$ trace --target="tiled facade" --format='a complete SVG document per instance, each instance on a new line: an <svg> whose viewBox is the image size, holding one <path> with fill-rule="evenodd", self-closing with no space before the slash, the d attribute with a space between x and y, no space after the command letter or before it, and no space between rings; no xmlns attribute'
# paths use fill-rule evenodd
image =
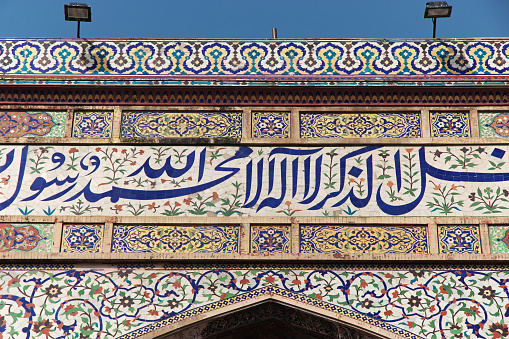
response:
<svg viewBox="0 0 509 339"><path fill-rule="evenodd" d="M164 335L172 328L196 329L196 321L217 319L226 311L234 322L237 310L268 299L328 318L319 324L334 326L339 316L345 328L352 326L359 330L358 338L501 338L509 336L507 305L509 276L504 257L509 251L509 142L509 94L508 41L498 39L432 40L307 40L234 41L230 40L0 40L0 251L4 260L0 272L0 338L133 338Z"/></svg>

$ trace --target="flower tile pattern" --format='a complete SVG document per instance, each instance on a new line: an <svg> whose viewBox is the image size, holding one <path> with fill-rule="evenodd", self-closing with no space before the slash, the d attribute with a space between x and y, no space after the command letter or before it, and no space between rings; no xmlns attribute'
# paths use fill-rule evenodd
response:
<svg viewBox="0 0 509 339"><path fill-rule="evenodd" d="M52 248L54 225L52 224L0 224L0 252L8 252L12 251L19 252L50 252Z"/></svg>
<svg viewBox="0 0 509 339"><path fill-rule="evenodd" d="M242 113L222 113L192 112L188 113L166 112L124 112L122 118L121 137L128 138L158 138L183 137L206 138L214 137L221 138L238 138L242 137Z"/></svg>
<svg viewBox="0 0 509 339"><path fill-rule="evenodd" d="M104 228L104 224L63 224L61 252L69 252L90 253L101 252L103 247Z"/></svg>
<svg viewBox="0 0 509 339"><path fill-rule="evenodd" d="M509 226L489 225L489 231L490 243L491 253L509 253Z"/></svg>
<svg viewBox="0 0 509 339"><path fill-rule="evenodd" d="M290 116L289 112L253 112L252 132L254 138L290 138Z"/></svg>
<svg viewBox="0 0 509 339"><path fill-rule="evenodd" d="M76 111L74 116L73 131L73 137L78 138L111 138L112 134L113 118L113 112L90 112Z"/></svg>
<svg viewBox="0 0 509 339"><path fill-rule="evenodd" d="M433 75L465 76L482 75L506 75L509 61L506 51L509 46L508 40L492 39L444 40L440 43L430 43L426 41L390 40L310 40L306 41L284 40L273 41L261 40L236 41L232 40L122 40L92 39L85 44L72 40L29 39L18 41L3 38L0 42L0 73L5 74L64 75L93 75L108 74L125 76L166 76L170 75L191 76L206 76L229 75L258 77L263 76L329 76L398 76Z"/></svg>
<svg viewBox="0 0 509 339"><path fill-rule="evenodd" d="M475 225L470 226L466 225L454 226L456 225L438 225L439 249L440 253L481 253L481 248L479 227Z"/></svg>
<svg viewBox="0 0 509 339"><path fill-rule="evenodd" d="M152 264L144 266L120 266L108 265L57 267L46 267L42 265L3 265L0 275L1 298L0 303L0 334L5 338L50 337L88 336L99 339L112 338L134 338L196 315L207 316L207 312L249 301L258 301L275 296L283 297L290 304L295 301L310 307L334 312L345 319L355 319L369 325L412 339L454 338L460 334L465 338L503 338L503 334L508 332L507 315L509 271L506 266L453 266L441 269L428 266L381 266L259 265L188 265L184 267L167 264Z"/></svg>
<svg viewBox="0 0 509 339"><path fill-rule="evenodd" d="M238 253L240 237L239 228L234 226L155 226L133 225L115 225L113 232L112 252L119 253L133 252L136 253L146 252L155 253Z"/></svg>
<svg viewBox="0 0 509 339"><path fill-rule="evenodd" d="M420 113L309 113L302 113L300 116L300 132L302 138L406 138L421 137Z"/></svg>
<svg viewBox="0 0 509 339"><path fill-rule="evenodd" d="M466 138L471 137L470 123L469 114L468 112L430 112L430 116L431 134L432 137L455 137Z"/></svg>
<svg viewBox="0 0 509 339"><path fill-rule="evenodd" d="M479 118L480 136L486 138L505 138L509 137L509 113L505 112L497 113L479 112Z"/></svg>
<svg viewBox="0 0 509 339"><path fill-rule="evenodd" d="M300 232L300 252L303 253L428 253L428 248L427 232L426 227L362 227L340 226L310 226L306 225L301 227Z"/></svg>
<svg viewBox="0 0 509 339"><path fill-rule="evenodd" d="M291 253L291 233L290 226L251 226L251 253Z"/></svg>
<svg viewBox="0 0 509 339"><path fill-rule="evenodd" d="M0 151L0 213L6 216L129 216L155 217L169 216L213 218L217 217L278 216L299 217L336 216L347 217L368 216L386 217L397 216L509 216L509 162L505 160L509 151L509 145L497 145L381 146L377 145L361 146L255 146L197 145L177 146L161 144L154 146L128 145L37 145L5 145Z"/></svg>
<svg viewBox="0 0 509 339"><path fill-rule="evenodd" d="M32 112L26 111L4 111L0 113L0 137L61 137L65 136L65 125L67 113L63 111Z"/></svg>

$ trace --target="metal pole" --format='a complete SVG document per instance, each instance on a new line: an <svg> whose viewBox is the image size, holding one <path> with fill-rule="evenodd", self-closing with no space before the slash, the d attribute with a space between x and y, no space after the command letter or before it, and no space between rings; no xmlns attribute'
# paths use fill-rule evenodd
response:
<svg viewBox="0 0 509 339"><path fill-rule="evenodd" d="M276 28L272 28L272 39L277 39L277 30Z"/></svg>
<svg viewBox="0 0 509 339"><path fill-rule="evenodd" d="M80 36L80 21L77 21L77 37L79 40Z"/></svg>
<svg viewBox="0 0 509 339"><path fill-rule="evenodd" d="M433 39L435 39L436 35L436 18L432 18L433 26Z"/></svg>

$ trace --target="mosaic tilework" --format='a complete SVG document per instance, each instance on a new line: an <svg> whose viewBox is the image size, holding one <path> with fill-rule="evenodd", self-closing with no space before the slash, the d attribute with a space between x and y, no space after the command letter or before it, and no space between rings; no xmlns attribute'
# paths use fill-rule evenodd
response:
<svg viewBox="0 0 509 339"><path fill-rule="evenodd" d="M481 249L479 227L474 225L474 226L463 225L459 226L451 225L438 225L439 239L439 253L481 253Z"/></svg>
<svg viewBox="0 0 509 339"><path fill-rule="evenodd" d="M430 112L431 128L431 133L432 137L459 137L464 138L471 137L469 113L465 112L449 112L445 113L435 112Z"/></svg>
<svg viewBox="0 0 509 339"><path fill-rule="evenodd" d="M392 105L413 104L425 104L431 106L479 104L501 105L509 103L509 90L504 86L497 89L477 87L472 91L452 87L428 88L413 88L405 87L404 90L396 87L359 87L353 90L336 87L317 88L295 87L285 89L271 88L256 89L246 86L229 89L199 88L185 87L179 82L180 87L176 89L165 89L158 87L154 89L138 89L113 87L107 90L92 90L88 88L68 87L64 90L56 88L51 90L41 87L34 89L23 89L0 87L0 103L12 103L49 104L68 103L94 105L143 104L166 104L192 106L200 106L235 105L244 104L253 105L268 104L278 106L286 106L294 104L305 106L328 105L339 105L344 106L378 104ZM423 86L421 81L418 86ZM338 85L344 84L338 81Z"/></svg>
<svg viewBox="0 0 509 339"><path fill-rule="evenodd" d="M0 72L4 74L59 75L120 75L122 80L126 75L161 76L175 75L184 76L225 76L229 75L259 77L265 79L269 76L341 76L345 77L374 76L401 76L432 75L444 77L458 75L472 78L493 75L502 76L507 74L509 61L507 51L509 44L507 40L494 39L450 40L443 39L439 41L415 40L279 40L275 41L259 40L235 41L229 40L109 40L105 39L88 41L29 39L24 40L4 39L0 41Z"/></svg>
<svg viewBox="0 0 509 339"><path fill-rule="evenodd" d="M104 224L64 224L63 227L62 239L61 252L73 252L88 253L101 252L103 247Z"/></svg>
<svg viewBox="0 0 509 339"><path fill-rule="evenodd" d="M268 253L291 253L291 233L290 226L251 226L251 253L258 253L264 252Z"/></svg>
<svg viewBox="0 0 509 339"><path fill-rule="evenodd" d="M65 125L67 113L65 111L57 112L38 112L16 111L4 111L0 113L0 137L55 137L63 137L65 134Z"/></svg>
<svg viewBox="0 0 509 339"><path fill-rule="evenodd" d="M282 216L293 217L339 216L347 218L352 216L509 216L509 162L504 160L509 151L509 145L399 146L370 145L366 146L306 146L276 147L261 145L257 146L195 145L177 146L162 144L143 146L133 143L127 146L117 145L4 145L0 151L0 207L1 214L7 216L141 216L146 217L179 216L213 217Z"/></svg>
<svg viewBox="0 0 509 339"><path fill-rule="evenodd" d="M218 226L151 226L129 225L115 225L113 235L112 252L118 253L127 252L178 253L238 253L240 237L238 227Z"/></svg>
<svg viewBox="0 0 509 339"><path fill-rule="evenodd" d="M242 138L242 113L179 113L157 112L124 112L122 118L121 137L128 138L150 138L173 137L184 137L207 138L211 137L228 138Z"/></svg>
<svg viewBox="0 0 509 339"><path fill-rule="evenodd" d="M96 265L92 268L83 264L72 268L49 268L31 265L25 269L4 265L0 275L0 322L0 334L5 338L50 337L56 338L82 335L100 339L111 338L134 338L196 315L207 317L207 312L249 301L257 301L275 296L283 297L291 305L295 301L311 307L336 313L344 320L354 319L406 338L419 338L434 339L438 328L442 338L452 338L460 334L465 338L497 338L494 334L509 331L506 321L509 275L507 266L478 268L470 266L439 269L435 268L409 265L398 267L367 266L275 265L207 265L182 267L169 264L153 264L145 266L130 266Z"/></svg>
<svg viewBox="0 0 509 339"><path fill-rule="evenodd" d="M253 112L252 132L254 138L290 138L290 116L289 112L269 112L271 113L263 112Z"/></svg>
<svg viewBox="0 0 509 339"><path fill-rule="evenodd" d="M87 112L75 111L74 117L73 130L72 136L76 138L109 138L112 136L113 112Z"/></svg>
<svg viewBox="0 0 509 339"><path fill-rule="evenodd" d="M497 113L479 112L479 118L480 136L490 138L504 138L509 137L509 113Z"/></svg>
<svg viewBox="0 0 509 339"><path fill-rule="evenodd" d="M300 252L303 253L428 253L428 244L426 227L360 227L338 226L301 226L300 243Z"/></svg>
<svg viewBox="0 0 509 339"><path fill-rule="evenodd" d="M403 113L399 114L373 113L366 114L360 113L338 113L334 114L324 113L304 113L300 115L300 129L302 138L362 138L366 137L371 138L409 138L421 136L420 117L420 113Z"/></svg>
<svg viewBox="0 0 509 339"><path fill-rule="evenodd" d="M509 253L509 226L495 226L489 225L489 231L490 243L491 253Z"/></svg>
<svg viewBox="0 0 509 339"><path fill-rule="evenodd" d="M18 251L23 252L50 252L52 248L54 225L52 224L0 224L0 252Z"/></svg>

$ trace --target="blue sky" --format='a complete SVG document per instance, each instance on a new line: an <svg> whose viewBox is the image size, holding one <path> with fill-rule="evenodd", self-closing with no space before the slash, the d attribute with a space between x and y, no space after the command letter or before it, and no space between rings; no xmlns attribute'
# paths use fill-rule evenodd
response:
<svg viewBox="0 0 509 339"><path fill-rule="evenodd" d="M240 39L247 38L263 39L270 38L272 26L278 28L279 38L432 38L432 20L423 18L426 0L334 0L257 0L251 1L213 0L175 1L165 0L85 0L92 8L92 23L81 23L81 38L167 38L171 39L228 38ZM63 5L68 2L49 0L0 0L0 37L11 37L76 38L76 23L64 21ZM451 18L437 19L437 38L495 37L509 37L509 0L449 0L449 4L453 6Z"/></svg>

